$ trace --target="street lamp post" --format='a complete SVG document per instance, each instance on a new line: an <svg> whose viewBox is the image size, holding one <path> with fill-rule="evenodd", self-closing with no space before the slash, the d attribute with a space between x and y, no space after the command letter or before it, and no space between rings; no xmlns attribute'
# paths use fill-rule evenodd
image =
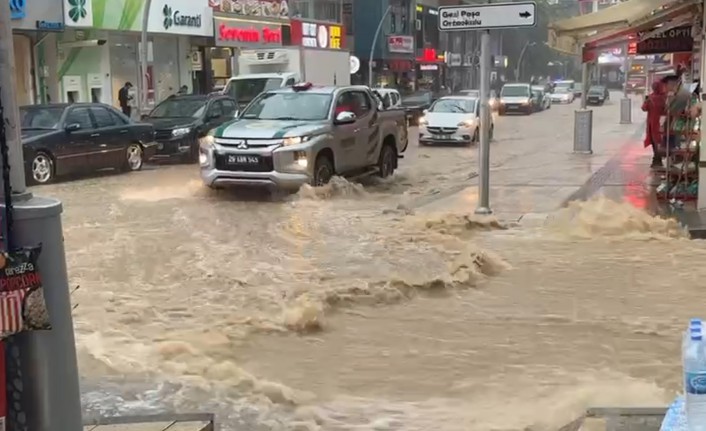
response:
<svg viewBox="0 0 706 431"><path fill-rule="evenodd" d="M369 87L373 88L373 80L372 73L373 67L372 65L375 47L384 23L387 16L390 12L392 7L393 6L389 5L381 18L375 33L372 43L371 42L370 55L368 61L368 74L369 72L368 81Z"/></svg>
<svg viewBox="0 0 706 431"><path fill-rule="evenodd" d="M529 46L533 46L537 44L534 42L527 41L522 49L519 57L518 60L515 71L515 75L516 81L520 81L520 75L521 65L526 51Z"/></svg>

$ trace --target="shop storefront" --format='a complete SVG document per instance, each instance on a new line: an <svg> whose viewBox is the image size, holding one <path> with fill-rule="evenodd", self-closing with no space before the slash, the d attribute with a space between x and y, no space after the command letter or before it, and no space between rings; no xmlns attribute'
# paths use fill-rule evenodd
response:
<svg viewBox="0 0 706 431"><path fill-rule="evenodd" d="M117 105L117 92L127 82L133 83L133 103L136 108L143 90L140 75L140 33L145 0L88 0L84 6L77 6L68 0L64 0L64 20L67 30L58 46L58 53L60 65L58 74L62 90L60 100L66 102L93 101ZM149 13L147 57L148 67L147 109L176 92L185 84L191 92L198 89L203 68L203 51L213 33L213 16L207 0L165 0L152 2Z"/></svg>
<svg viewBox="0 0 706 431"><path fill-rule="evenodd" d="M445 85L446 81L446 62L445 55L432 48L427 48L422 51L422 55L416 59L416 75L417 87L427 89L436 93L440 92Z"/></svg>
<svg viewBox="0 0 706 431"><path fill-rule="evenodd" d="M376 80L376 86L385 87L392 87L404 91L412 91L414 88L414 56L415 48L413 36L397 35L392 35L387 37L387 55L385 60L376 63L374 69Z"/></svg>
<svg viewBox="0 0 706 431"><path fill-rule="evenodd" d="M214 15L214 34L212 42L204 57L206 68L209 72L207 85L214 90L218 90L224 87L229 78L238 74L240 70L239 64L242 50L268 49L281 47L290 43L289 7L286 0L253 1L241 0L230 0L226 1L210 0ZM273 58L265 58L265 63L276 63L278 59L274 55Z"/></svg>
<svg viewBox="0 0 706 431"><path fill-rule="evenodd" d="M44 103L57 100L59 93L58 82L55 78L58 70L58 60L56 55L57 35L64 31L61 2L24 2L10 1L14 53L16 93L18 104L23 105L38 103Z"/></svg>

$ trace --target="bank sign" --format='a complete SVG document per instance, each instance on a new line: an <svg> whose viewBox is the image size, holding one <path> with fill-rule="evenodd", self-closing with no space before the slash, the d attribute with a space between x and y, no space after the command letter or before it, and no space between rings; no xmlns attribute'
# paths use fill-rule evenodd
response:
<svg viewBox="0 0 706 431"><path fill-rule="evenodd" d="M67 27L128 31L140 31L142 27L142 21L146 0L64 0L64 22ZM148 18L148 32L153 33L177 34L213 37L213 9L209 7L208 0L152 0Z"/></svg>

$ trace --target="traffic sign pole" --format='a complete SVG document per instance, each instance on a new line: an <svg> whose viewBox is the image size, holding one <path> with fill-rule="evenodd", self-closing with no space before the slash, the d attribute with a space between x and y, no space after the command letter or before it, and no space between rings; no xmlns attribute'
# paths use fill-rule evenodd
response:
<svg viewBox="0 0 706 431"><path fill-rule="evenodd" d="M492 213L489 202L489 173L490 157L489 152L490 148L490 109L489 105L491 57L490 54L490 30L484 30L481 36L481 63L480 68L481 72L480 83L480 138L479 161L479 196L478 203L475 213L481 215L487 215Z"/></svg>
<svg viewBox="0 0 706 431"><path fill-rule="evenodd" d="M490 34L491 29L532 27L536 25L537 7L535 2L531 1L524 2L487 4L439 7L439 31L457 31L482 30L481 39L480 70L480 127L479 168L480 172L478 187L478 204L475 214L486 215L492 213L489 202L490 186L489 170L490 166L490 131L492 126L489 102L491 69Z"/></svg>

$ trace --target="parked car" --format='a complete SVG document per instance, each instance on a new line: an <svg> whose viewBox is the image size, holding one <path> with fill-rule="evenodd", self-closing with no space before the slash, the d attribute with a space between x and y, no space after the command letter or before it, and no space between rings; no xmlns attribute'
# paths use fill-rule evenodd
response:
<svg viewBox="0 0 706 431"><path fill-rule="evenodd" d="M418 125L419 120L423 115L423 111L429 108L433 101L433 94L429 91L420 91L412 93L402 95L401 104L405 111L408 120L408 124L414 126Z"/></svg>
<svg viewBox="0 0 706 431"><path fill-rule="evenodd" d="M575 99L574 93L571 88L567 87L561 87L557 86L551 94L550 97L552 103L567 104L571 104Z"/></svg>
<svg viewBox="0 0 706 431"><path fill-rule="evenodd" d="M491 89L489 97L489 104L492 111L497 111L499 107L499 100L497 94L495 90ZM477 98L480 99L480 90L471 89L469 90L462 90L458 92L459 95Z"/></svg>
<svg viewBox="0 0 706 431"><path fill-rule="evenodd" d="M111 168L129 171L139 171L143 165L156 151L157 145L154 139L153 125L135 122L111 106L95 103L80 103L78 104L55 104L24 106L20 108L21 134L25 164L25 170L28 182L38 184L48 183L58 177L78 173L82 173Z"/></svg>
<svg viewBox="0 0 706 431"><path fill-rule="evenodd" d="M153 124L155 131L155 138L158 143L158 148L154 158L179 158L184 161L193 162L198 161L199 139L205 136L208 131L234 119L237 109L237 102L231 97L219 94L211 95L180 95L169 97L156 106L142 121Z"/></svg>
<svg viewBox="0 0 706 431"><path fill-rule="evenodd" d="M372 90L377 93L385 102L387 107L392 108L402 108L402 101L401 96L398 90L390 88L376 88Z"/></svg>
<svg viewBox="0 0 706 431"><path fill-rule="evenodd" d="M419 145L456 143L468 145L475 142L479 142L480 134L480 99L467 96L448 96L438 100L425 112L425 116L420 120L419 135ZM494 123L491 115L490 138L494 133Z"/></svg>
<svg viewBox="0 0 706 431"><path fill-rule="evenodd" d="M534 102L530 84L526 83L513 83L511 84L505 84L501 90L500 99L499 115L504 115L510 112L524 113L526 115L532 114L535 110L536 102Z"/></svg>
<svg viewBox="0 0 706 431"><path fill-rule="evenodd" d="M551 100L549 96L545 91L545 86L532 86L532 90L535 97L538 102L538 110L543 111L551 108Z"/></svg>
<svg viewBox="0 0 706 431"><path fill-rule="evenodd" d="M605 86L599 85L595 85L590 87L587 95L587 105L603 105L607 99L608 101L610 96L608 89Z"/></svg>
<svg viewBox="0 0 706 431"><path fill-rule="evenodd" d="M201 176L204 183L211 188L230 186L260 186L295 191L305 184L320 186L325 184L334 176L376 174L382 177L390 177L398 165L398 158L406 150L408 141L405 113L402 109L380 110L378 100L367 86L314 86L309 83L301 83L288 88L277 89L260 93L235 120L212 131L201 141L200 154Z"/></svg>
<svg viewBox="0 0 706 431"><path fill-rule="evenodd" d="M575 98L581 98L583 93L583 84L581 83L575 83L573 89L573 93Z"/></svg>

